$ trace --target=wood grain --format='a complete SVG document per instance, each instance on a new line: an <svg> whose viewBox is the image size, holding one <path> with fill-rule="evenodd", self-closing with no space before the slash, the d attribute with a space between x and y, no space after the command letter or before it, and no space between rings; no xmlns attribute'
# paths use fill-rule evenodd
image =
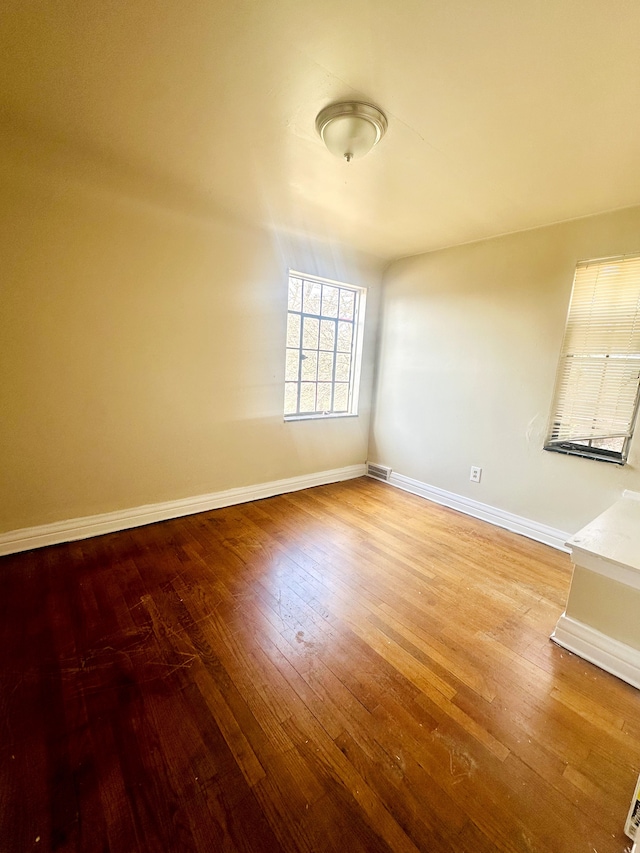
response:
<svg viewBox="0 0 640 853"><path fill-rule="evenodd" d="M639 692L554 645L547 639L565 605L571 568L567 555L364 478L2 559L0 563L0 853L31 851L113 852L190 851L417 853L504 851L510 853L622 853L626 846L622 826L640 763Z"/></svg>

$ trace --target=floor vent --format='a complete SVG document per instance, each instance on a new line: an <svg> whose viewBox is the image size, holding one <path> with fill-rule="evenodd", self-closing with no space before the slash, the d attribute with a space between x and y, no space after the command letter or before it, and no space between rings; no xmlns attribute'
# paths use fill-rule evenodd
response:
<svg viewBox="0 0 640 853"><path fill-rule="evenodd" d="M391 469L388 467L372 463L367 463L367 476L384 481L389 481Z"/></svg>

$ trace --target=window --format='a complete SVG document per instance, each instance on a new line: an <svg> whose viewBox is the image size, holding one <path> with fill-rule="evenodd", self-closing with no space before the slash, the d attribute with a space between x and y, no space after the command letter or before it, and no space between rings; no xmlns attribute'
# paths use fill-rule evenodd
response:
<svg viewBox="0 0 640 853"><path fill-rule="evenodd" d="M625 463L637 413L640 381L640 255L580 262L576 269L570 306L558 369L554 399L545 449L623 464Z"/></svg>
<svg viewBox="0 0 640 853"><path fill-rule="evenodd" d="M357 414L357 404L365 304L365 289L291 271L289 278L284 419L353 415Z"/></svg>

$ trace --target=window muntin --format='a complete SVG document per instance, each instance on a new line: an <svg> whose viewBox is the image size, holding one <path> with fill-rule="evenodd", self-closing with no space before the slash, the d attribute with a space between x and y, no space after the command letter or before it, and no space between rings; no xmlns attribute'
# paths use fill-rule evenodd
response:
<svg viewBox="0 0 640 853"><path fill-rule="evenodd" d="M583 262L577 265L568 317L558 369L554 399L545 449L623 464L626 460L637 415L640 384L640 255Z"/></svg>
<svg viewBox="0 0 640 853"><path fill-rule="evenodd" d="M291 271L289 277L289 289L286 344L285 394L284 419L353 415L357 413L358 391L362 344L366 289Z"/></svg>

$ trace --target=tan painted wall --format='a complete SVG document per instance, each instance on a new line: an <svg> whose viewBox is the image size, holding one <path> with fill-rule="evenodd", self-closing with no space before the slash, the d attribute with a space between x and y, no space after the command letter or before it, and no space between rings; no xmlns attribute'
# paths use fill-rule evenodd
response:
<svg viewBox="0 0 640 853"><path fill-rule="evenodd" d="M2 278L0 465L0 532L71 518L275 480L364 462L366 458L380 265L373 260L347 254L338 247L315 244L299 236L255 231L230 221L205 198L192 197L155 176L131 172L51 142L45 146L17 133L0 134L0 194ZM370 287L360 418L285 423L282 418L287 267Z"/></svg>
<svg viewBox="0 0 640 853"><path fill-rule="evenodd" d="M369 458L417 480L563 530L572 534L617 500L625 488L640 488L640 435L636 436L627 467L559 455L542 450L576 261L640 250L640 207L400 260L391 265L385 275L375 417L373 421ZM483 468L481 484L469 482L469 468L474 464Z"/></svg>
<svg viewBox="0 0 640 853"><path fill-rule="evenodd" d="M627 585L589 570L579 565L575 565L566 610L567 615L601 632L607 636L634 648L640 650L640 591Z"/></svg>

